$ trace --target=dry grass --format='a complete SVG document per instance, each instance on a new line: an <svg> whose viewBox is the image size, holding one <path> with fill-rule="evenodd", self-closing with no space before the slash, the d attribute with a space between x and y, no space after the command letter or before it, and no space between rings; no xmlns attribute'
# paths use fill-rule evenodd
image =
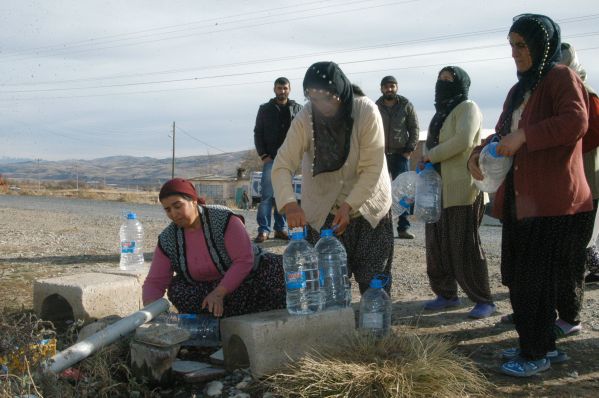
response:
<svg viewBox="0 0 599 398"><path fill-rule="evenodd" d="M370 397L374 398L401 397L447 397L488 396L491 385L477 368L472 361L454 352L449 342L432 336L418 336L414 334L392 334L378 341L370 336L356 333L345 338L341 346L332 351L312 352L290 366L288 371L272 375L264 380L262 387L284 397Z"/></svg>

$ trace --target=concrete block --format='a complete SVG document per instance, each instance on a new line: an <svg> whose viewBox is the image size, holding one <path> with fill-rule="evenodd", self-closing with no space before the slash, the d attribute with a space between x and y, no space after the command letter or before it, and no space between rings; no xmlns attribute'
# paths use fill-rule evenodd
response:
<svg viewBox="0 0 599 398"><path fill-rule="evenodd" d="M343 309L327 310L311 315L291 315L285 310L277 310L221 319L221 334L223 345L225 365L228 370L249 367L254 377L260 377L278 370L288 362L297 359L310 350L316 347L333 347L339 342L339 337L346 333L351 333L355 328L355 317L352 307Z"/></svg>
<svg viewBox="0 0 599 398"><path fill-rule="evenodd" d="M85 273L54 278L38 280L34 282L33 292L34 310L40 318L60 323L64 321L82 319L87 323L110 315L127 316L143 307L141 299L141 284L138 277L123 275L116 275L104 273Z"/></svg>

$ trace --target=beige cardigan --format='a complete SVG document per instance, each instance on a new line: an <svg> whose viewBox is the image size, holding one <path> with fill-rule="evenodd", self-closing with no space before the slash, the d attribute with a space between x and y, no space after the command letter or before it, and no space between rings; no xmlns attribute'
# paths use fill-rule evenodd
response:
<svg viewBox="0 0 599 398"><path fill-rule="evenodd" d="M455 206L472 205L479 193L467 168L467 162L471 152L480 142L481 137L482 115L477 105L472 100L467 100L456 106L447 117L440 131L439 142L437 146L426 152L432 163L441 163L441 173L443 190L442 194L443 208Z"/></svg>
<svg viewBox="0 0 599 398"><path fill-rule="evenodd" d="M293 120L284 142L277 152L272 172L272 180L277 207L281 212L286 204L296 201L291 182L292 175L298 169L301 162L303 180L301 206L305 213L308 224L319 231L329 213L334 213L345 201L352 207L352 216L362 215L375 229L379 222L389 211L391 204L391 186L384 153L384 134L381 116L374 102L365 97L356 97L353 103L353 114L354 122L350 142L350 150L344 166L337 171L322 173L313 178L312 168L314 155L311 103L307 104Z"/></svg>

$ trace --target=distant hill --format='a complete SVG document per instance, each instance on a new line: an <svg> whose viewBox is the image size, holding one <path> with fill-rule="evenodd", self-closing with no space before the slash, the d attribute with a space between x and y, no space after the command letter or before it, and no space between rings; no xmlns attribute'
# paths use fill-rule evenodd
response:
<svg viewBox="0 0 599 398"><path fill-rule="evenodd" d="M56 181L75 180L78 174L80 182L88 182L92 181L101 183L121 185L138 184L142 185L155 184L160 184L171 177L171 158L159 159L148 157L113 156L89 160L39 161L27 159L19 162L0 158L0 174L10 179L25 179L29 180ZM216 155L210 155L176 158L175 167L175 176L187 178L209 174L232 176L236 175L236 169L245 162L255 156L255 149Z"/></svg>

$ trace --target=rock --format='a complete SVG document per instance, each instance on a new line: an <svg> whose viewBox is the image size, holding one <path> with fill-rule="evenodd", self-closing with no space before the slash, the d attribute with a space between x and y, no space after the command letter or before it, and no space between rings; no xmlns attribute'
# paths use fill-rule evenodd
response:
<svg viewBox="0 0 599 398"><path fill-rule="evenodd" d="M113 315L98 320L83 327L78 333L77 342L84 340L89 337L110 325L116 322L122 318L115 315Z"/></svg>
<svg viewBox="0 0 599 398"><path fill-rule="evenodd" d="M199 383L217 379L224 377L226 375L226 371L224 369L211 367L208 367L197 371L184 374L184 380L189 383ZM218 383L222 385L220 381Z"/></svg>
<svg viewBox="0 0 599 398"><path fill-rule="evenodd" d="M243 381L240 382L235 385L236 390L237 389L242 390L248 387L249 386L249 382Z"/></svg>
<svg viewBox="0 0 599 398"><path fill-rule="evenodd" d="M241 392L239 393L238 393L231 398L251 398L251 396L250 395L246 393Z"/></svg>
<svg viewBox="0 0 599 398"><path fill-rule="evenodd" d="M579 376L578 372L574 370L575 371L569 372L568 371L568 376L572 378L578 378Z"/></svg>
<svg viewBox="0 0 599 398"><path fill-rule="evenodd" d="M169 347L187 340L190 338L190 332L174 325L162 324L144 324L137 328L135 335L135 340L144 343L160 347Z"/></svg>
<svg viewBox="0 0 599 398"><path fill-rule="evenodd" d="M204 391L207 396L210 397L214 397L222 395L223 383L219 381L214 381L212 382L207 384Z"/></svg>
<svg viewBox="0 0 599 398"><path fill-rule="evenodd" d="M265 392L262 396L262 398L275 398L275 395L273 393L269 392Z"/></svg>
<svg viewBox="0 0 599 398"><path fill-rule="evenodd" d="M211 368L210 364L203 362L178 360L177 358L172 365L172 370L177 373L186 374L186 373L195 372L207 368Z"/></svg>
<svg viewBox="0 0 599 398"><path fill-rule="evenodd" d="M215 364L216 365L223 365L224 363L224 357L223 350L221 347L221 349L212 354L209 358L211 363Z"/></svg>

